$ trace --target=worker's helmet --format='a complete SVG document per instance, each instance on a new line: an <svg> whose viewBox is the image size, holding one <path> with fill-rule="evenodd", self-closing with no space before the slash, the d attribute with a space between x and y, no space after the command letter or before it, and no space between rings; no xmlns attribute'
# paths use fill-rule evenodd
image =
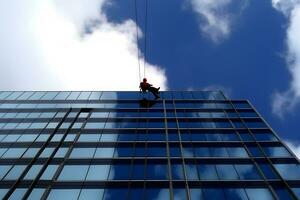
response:
<svg viewBox="0 0 300 200"><path fill-rule="evenodd" d="M147 79L145 78L143 78L143 82L147 82Z"/></svg>

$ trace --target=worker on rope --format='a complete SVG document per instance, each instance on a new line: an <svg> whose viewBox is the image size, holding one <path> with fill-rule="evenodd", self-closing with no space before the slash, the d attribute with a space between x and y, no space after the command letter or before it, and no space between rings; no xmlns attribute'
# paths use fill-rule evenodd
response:
<svg viewBox="0 0 300 200"><path fill-rule="evenodd" d="M160 98L159 93L159 91L160 87L156 88L152 86L152 84L147 83L147 79L145 78L144 77L143 82L140 83L140 89L144 94L147 90L149 91L155 96L155 100L156 99Z"/></svg>

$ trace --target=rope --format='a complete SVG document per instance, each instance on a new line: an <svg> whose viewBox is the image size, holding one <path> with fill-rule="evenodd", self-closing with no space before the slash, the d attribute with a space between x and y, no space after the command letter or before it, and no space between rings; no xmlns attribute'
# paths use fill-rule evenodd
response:
<svg viewBox="0 0 300 200"><path fill-rule="evenodd" d="M139 76L139 82L141 82L141 77L140 62L140 56L138 41L139 36L138 33L138 23L137 8L137 0L134 0L135 8L135 12L136 28L136 35L137 51L138 62Z"/></svg>
<svg viewBox="0 0 300 200"><path fill-rule="evenodd" d="M147 28L148 24L147 26L148 22L148 0L145 0L145 5L146 3L145 8L146 6L145 13L145 31L144 46L144 55L145 53L144 60L144 78L146 73L146 68L147 52Z"/></svg>

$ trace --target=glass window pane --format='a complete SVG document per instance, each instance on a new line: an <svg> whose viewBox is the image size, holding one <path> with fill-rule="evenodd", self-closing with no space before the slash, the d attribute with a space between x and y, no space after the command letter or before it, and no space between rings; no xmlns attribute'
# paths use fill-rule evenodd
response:
<svg viewBox="0 0 300 200"><path fill-rule="evenodd" d="M26 167L25 165L15 165L9 172L4 179L5 180L14 180L18 179L21 174Z"/></svg>
<svg viewBox="0 0 300 200"><path fill-rule="evenodd" d="M60 199L69 200L77 200L77 199L79 195L80 189L52 189L50 192L48 197L47 200L56 200Z"/></svg>
<svg viewBox="0 0 300 200"><path fill-rule="evenodd" d="M100 200L102 199L104 190L102 189L82 189L80 193L79 200Z"/></svg>
<svg viewBox="0 0 300 200"><path fill-rule="evenodd" d="M212 189L203 189L204 199L213 199L220 200L225 199L223 190L221 189L214 188Z"/></svg>
<svg viewBox="0 0 300 200"><path fill-rule="evenodd" d="M228 188L230 189L224 189L224 191L226 199L233 200L248 200L247 196L244 189L232 188Z"/></svg>
<svg viewBox="0 0 300 200"><path fill-rule="evenodd" d="M51 180L55 173L58 167L58 165L48 165L46 169L40 179L43 180Z"/></svg>
<svg viewBox="0 0 300 200"><path fill-rule="evenodd" d="M25 177L23 178L26 180L31 180L35 179L35 178L40 171L42 167L42 165L33 165L27 173Z"/></svg>
<svg viewBox="0 0 300 200"><path fill-rule="evenodd" d="M34 200L41 199L42 196L45 190L45 189L36 188L34 189L33 189L28 198L28 200Z"/></svg>
<svg viewBox="0 0 300 200"><path fill-rule="evenodd" d="M227 165L229 164L223 165L218 165L220 164L216 165L217 172L219 176L220 179L223 180L238 180L239 178L233 166L234 165Z"/></svg>
<svg viewBox="0 0 300 200"><path fill-rule="evenodd" d="M247 187L246 192L248 196L249 200L272 200L275 198L273 198L271 193L268 189L262 188L248 188Z"/></svg>
<svg viewBox="0 0 300 200"><path fill-rule="evenodd" d="M261 178L255 166L250 164L244 164L242 165L235 165L235 167L239 175L240 179L253 179L257 180L261 179Z"/></svg>
<svg viewBox="0 0 300 200"><path fill-rule="evenodd" d="M110 165L91 165L88 172L86 179L87 180L96 181L107 180L110 167Z"/></svg>
<svg viewBox="0 0 300 200"><path fill-rule="evenodd" d="M71 153L70 158L92 158L94 154L96 148L74 148Z"/></svg>
<svg viewBox="0 0 300 200"><path fill-rule="evenodd" d="M300 165L298 164L274 164L275 168L277 169L279 173L284 179L288 179L293 180L300 179Z"/></svg>
<svg viewBox="0 0 300 200"><path fill-rule="evenodd" d="M80 181L84 180L88 169L88 165L65 165L62 170L58 178L58 180L66 180L68 181L72 180L76 181Z"/></svg>
<svg viewBox="0 0 300 200"><path fill-rule="evenodd" d="M11 195L9 199L9 200L22 199L23 196L27 190L27 188L17 188Z"/></svg>
<svg viewBox="0 0 300 200"><path fill-rule="evenodd" d="M198 164L198 166L197 166L201 181L202 180L218 180L218 178L215 166L214 165L202 164Z"/></svg>

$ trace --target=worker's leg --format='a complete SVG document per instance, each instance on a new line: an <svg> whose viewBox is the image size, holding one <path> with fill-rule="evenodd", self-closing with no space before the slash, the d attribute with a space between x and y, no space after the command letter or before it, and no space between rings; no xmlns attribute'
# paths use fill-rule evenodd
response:
<svg viewBox="0 0 300 200"><path fill-rule="evenodd" d="M160 98L160 95L159 97L157 88L151 87L150 86L149 90L155 97L156 98Z"/></svg>

